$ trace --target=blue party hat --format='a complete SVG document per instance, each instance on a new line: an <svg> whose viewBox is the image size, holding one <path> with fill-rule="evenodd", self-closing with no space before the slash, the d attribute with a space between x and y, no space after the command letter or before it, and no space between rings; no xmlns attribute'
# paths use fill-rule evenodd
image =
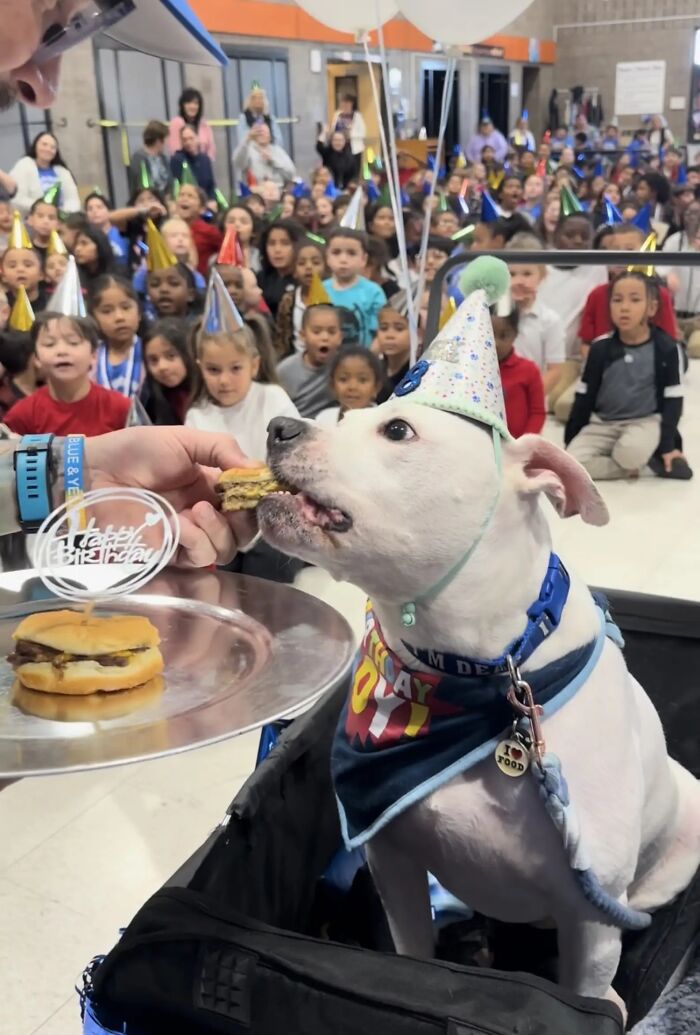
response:
<svg viewBox="0 0 700 1035"><path fill-rule="evenodd" d="M366 192L369 202L376 202L380 196L380 192L375 183L371 180L368 180L365 185Z"/></svg>
<svg viewBox="0 0 700 1035"><path fill-rule="evenodd" d="M324 192L325 196L333 200L338 197L340 191L336 187L333 181L334 180L330 180L326 187Z"/></svg>
<svg viewBox="0 0 700 1035"><path fill-rule="evenodd" d="M439 332L428 348L395 389L395 397L408 397L408 401L471 418L493 428L507 441L511 437L507 428L499 367L489 307L508 289L510 277L506 263L489 256L481 256L468 264L460 279L460 285L466 299Z"/></svg>
<svg viewBox="0 0 700 1035"><path fill-rule="evenodd" d="M492 122L490 115L488 110L484 108L481 112L480 122L484 122L485 121Z"/></svg>
<svg viewBox="0 0 700 1035"><path fill-rule="evenodd" d="M488 191L484 190L482 195L481 216L480 222L490 223L501 217L501 212L498 206L493 199Z"/></svg>
<svg viewBox="0 0 700 1035"><path fill-rule="evenodd" d="M204 312L202 322L202 331L208 334L233 334L244 326L243 320L218 271L214 268L211 273L205 301Z"/></svg>
<svg viewBox="0 0 700 1035"><path fill-rule="evenodd" d="M528 121L529 116L528 115L528 109L526 108L522 110L521 119L527 121Z"/></svg>
<svg viewBox="0 0 700 1035"><path fill-rule="evenodd" d="M604 223L610 225L618 224L623 222L623 218L618 208L606 197L603 198L605 217Z"/></svg>
<svg viewBox="0 0 700 1035"><path fill-rule="evenodd" d="M604 176L603 163L599 158L595 164L593 172L593 176L599 177Z"/></svg>
<svg viewBox="0 0 700 1035"><path fill-rule="evenodd" d="M687 173L685 165L680 165L678 169L678 174L676 184L679 185L685 185L687 182Z"/></svg>
<svg viewBox="0 0 700 1035"><path fill-rule="evenodd" d="M238 197L243 198L251 195L252 191L248 185L245 181L239 181L238 188L239 186L239 192Z"/></svg>
<svg viewBox="0 0 700 1035"><path fill-rule="evenodd" d="M651 204L647 202L639 211L631 221L634 225L647 234L652 230L651 219L653 213L653 208Z"/></svg>
<svg viewBox="0 0 700 1035"><path fill-rule="evenodd" d="M309 196L310 194L310 190L301 178L297 178L294 182L291 193L297 199Z"/></svg>

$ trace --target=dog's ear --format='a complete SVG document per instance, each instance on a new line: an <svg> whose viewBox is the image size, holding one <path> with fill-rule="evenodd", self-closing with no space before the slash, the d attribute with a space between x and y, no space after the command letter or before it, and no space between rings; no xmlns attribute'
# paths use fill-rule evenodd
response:
<svg viewBox="0 0 700 1035"><path fill-rule="evenodd" d="M517 491L526 494L545 493L561 517L569 517L579 514L585 522L595 525L605 525L609 519L608 510L595 484L586 471L572 456L559 447L536 435L528 434L503 447L505 462Z"/></svg>

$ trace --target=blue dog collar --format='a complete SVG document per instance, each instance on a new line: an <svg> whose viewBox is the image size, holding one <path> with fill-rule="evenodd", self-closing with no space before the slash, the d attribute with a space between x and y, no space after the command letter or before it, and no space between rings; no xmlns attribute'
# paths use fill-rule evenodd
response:
<svg viewBox="0 0 700 1035"><path fill-rule="evenodd" d="M52 463L51 446L55 436L51 434L23 436L14 454L15 485L20 528L27 533L36 532L51 511L51 483Z"/></svg>
<svg viewBox="0 0 700 1035"><path fill-rule="evenodd" d="M508 673L507 656L511 658L516 667L522 666L530 657L541 643L551 635L559 625L570 587L570 578L566 569L557 555L551 553L547 570L537 599L527 611L527 624L523 634L509 645L500 657L492 659L475 659L428 649L414 647L402 640L404 646L414 657L425 665L449 675L463 677L496 675Z"/></svg>

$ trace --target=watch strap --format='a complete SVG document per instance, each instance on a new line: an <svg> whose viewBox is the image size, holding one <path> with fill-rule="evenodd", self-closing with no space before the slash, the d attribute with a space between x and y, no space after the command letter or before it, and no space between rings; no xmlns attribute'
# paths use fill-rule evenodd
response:
<svg viewBox="0 0 700 1035"><path fill-rule="evenodd" d="M51 447L54 438L53 434L23 436L14 454L15 486L20 527L26 532L36 532L52 510L51 481Z"/></svg>

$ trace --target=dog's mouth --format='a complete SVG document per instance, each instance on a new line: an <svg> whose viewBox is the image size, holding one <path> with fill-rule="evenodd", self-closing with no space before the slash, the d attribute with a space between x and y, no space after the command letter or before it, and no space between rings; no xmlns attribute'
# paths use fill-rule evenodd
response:
<svg viewBox="0 0 700 1035"><path fill-rule="evenodd" d="M286 510L292 510L296 517L306 525L318 528L325 532L342 533L349 531L353 525L352 517L330 501L322 500L301 487L290 482L288 478L280 475L273 465L272 469L276 480L281 487L279 491L268 494L261 502L260 506L264 517L265 510L280 506Z"/></svg>

